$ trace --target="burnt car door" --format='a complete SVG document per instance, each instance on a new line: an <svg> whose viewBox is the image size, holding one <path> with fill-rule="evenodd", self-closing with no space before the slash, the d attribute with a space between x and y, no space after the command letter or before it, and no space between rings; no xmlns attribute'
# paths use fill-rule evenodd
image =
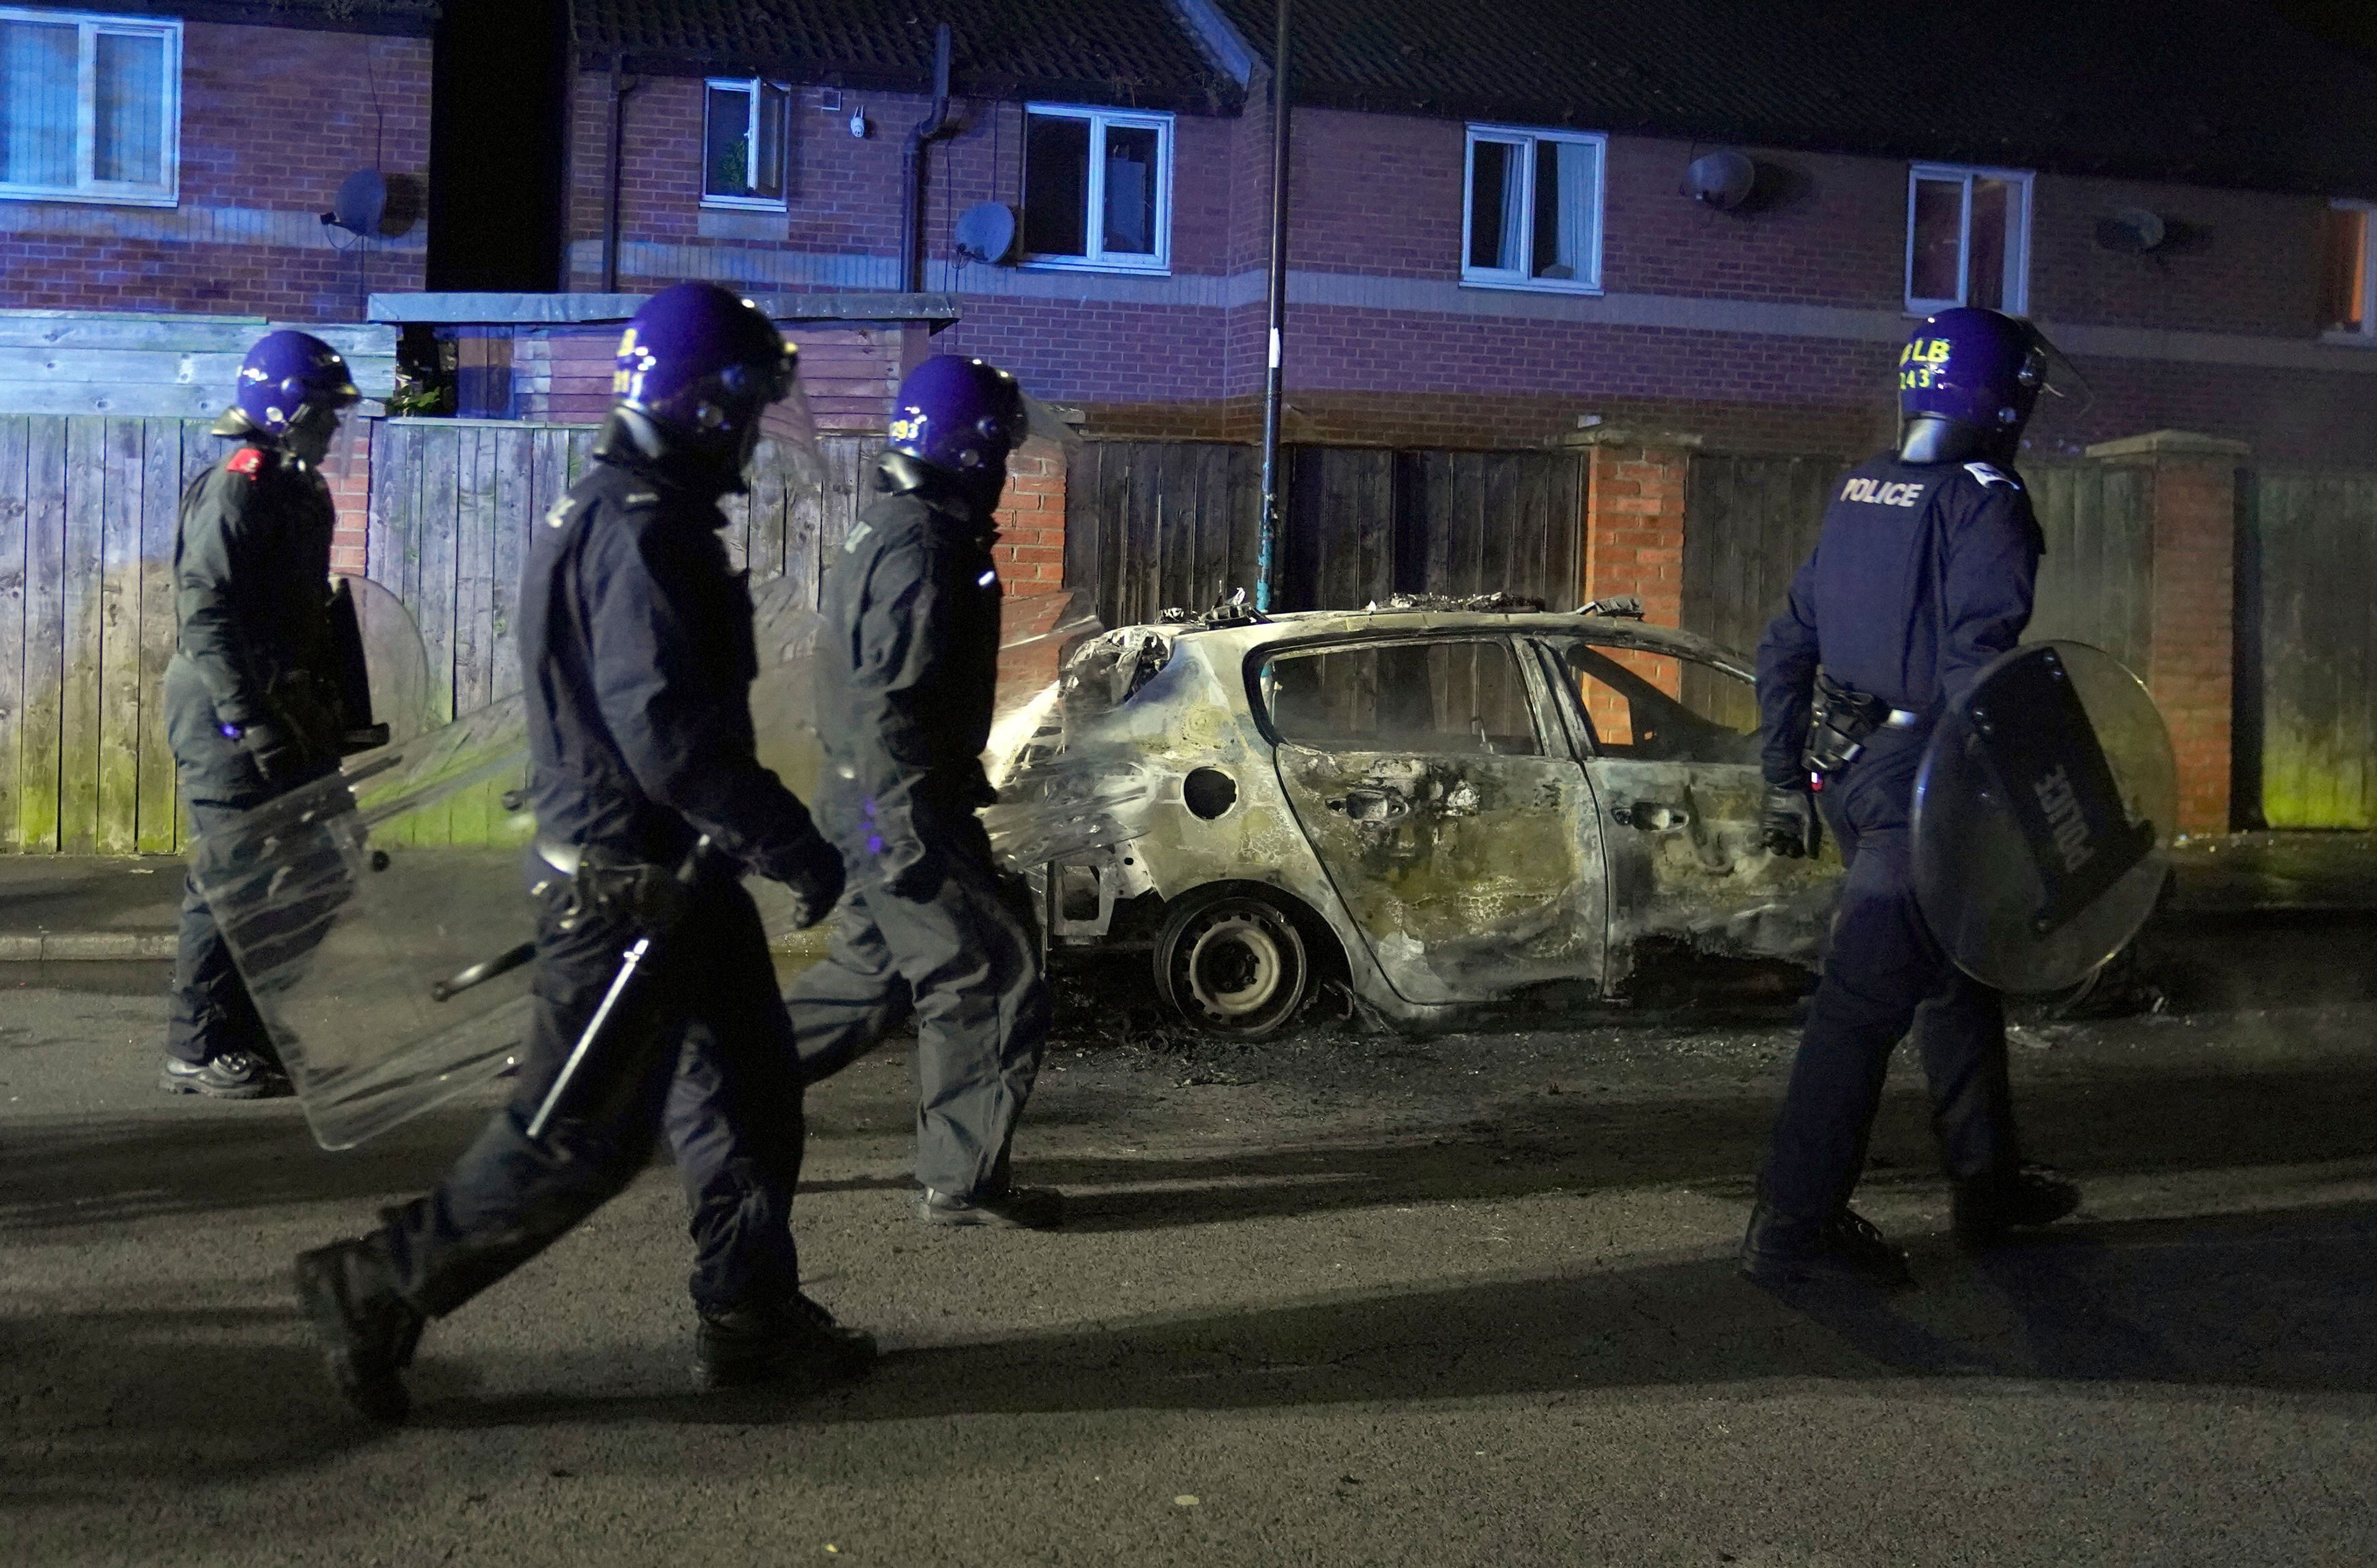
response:
<svg viewBox="0 0 2377 1568"><path fill-rule="evenodd" d="M1579 734L1602 825L1609 890L1607 982L1617 985L1658 943L1698 954L1814 962L1837 890L1839 862L1834 852L1814 861L1775 856L1761 846L1759 825L1763 798L1754 689L1747 676L1711 661L1583 637L1535 639L1571 725Z"/></svg>
<svg viewBox="0 0 2377 1568"><path fill-rule="evenodd" d="M1251 673L1284 795L1350 919L1395 992L1415 1004L1489 1001L1544 982L1600 979L1607 921L1596 810L1580 768L1559 744L1549 684L1508 638L1490 635L1302 645L1264 653Z"/></svg>

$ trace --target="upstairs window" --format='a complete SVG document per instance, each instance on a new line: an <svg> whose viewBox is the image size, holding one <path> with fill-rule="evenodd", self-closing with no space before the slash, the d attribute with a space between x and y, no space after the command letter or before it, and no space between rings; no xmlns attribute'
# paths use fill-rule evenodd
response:
<svg viewBox="0 0 2377 1568"><path fill-rule="evenodd" d="M1926 316L1960 305L1985 307L2018 316L2025 313L2032 175L2025 172L1917 163L1910 168L1905 302L1909 314Z"/></svg>
<svg viewBox="0 0 2377 1568"><path fill-rule="evenodd" d="M1157 272L1168 269L1172 117L1163 114L1034 104L1026 110L1022 245L1027 260L1045 266Z"/></svg>
<svg viewBox="0 0 2377 1568"><path fill-rule="evenodd" d="M783 209L786 206L786 151L790 90L783 85L758 79L713 79L707 80L702 205L746 209Z"/></svg>
<svg viewBox="0 0 2377 1568"><path fill-rule="evenodd" d="M2371 267L2371 208L2367 204L2337 201L2323 215L2320 319L2326 337L2377 343L2377 271Z"/></svg>
<svg viewBox="0 0 2377 1568"><path fill-rule="evenodd" d="M1471 126L1467 137L1463 281L1472 284L1596 293L1600 286L1601 220L1605 138L1595 135Z"/></svg>
<svg viewBox="0 0 2377 1568"><path fill-rule="evenodd" d="M176 202L181 23L137 18L0 7L0 197L169 206Z"/></svg>

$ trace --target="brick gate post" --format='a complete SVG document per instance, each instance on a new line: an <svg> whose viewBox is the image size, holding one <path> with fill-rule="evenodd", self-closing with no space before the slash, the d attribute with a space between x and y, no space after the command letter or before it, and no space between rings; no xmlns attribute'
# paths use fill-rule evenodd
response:
<svg viewBox="0 0 2377 1568"><path fill-rule="evenodd" d="M1630 593L1642 599L1646 622L1672 627L1680 626L1687 473L1691 451L1702 443L1699 436L1596 427L1571 436L1564 444L1583 453L1586 466L1584 492L1583 592L1588 600Z"/></svg>
<svg viewBox="0 0 2377 1568"><path fill-rule="evenodd" d="M2245 443L2181 431L2163 430L2088 447L2091 459L2144 463L2150 473L2152 560L2148 668L2141 671L2169 724L2178 764L2180 803L2179 832L2220 834L2230 829L2235 602L2234 570L2239 468L2249 449Z"/></svg>

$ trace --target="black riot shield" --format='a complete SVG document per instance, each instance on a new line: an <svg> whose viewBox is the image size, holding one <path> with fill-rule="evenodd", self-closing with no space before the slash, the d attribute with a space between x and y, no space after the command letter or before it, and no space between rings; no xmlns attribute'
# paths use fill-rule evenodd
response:
<svg viewBox="0 0 2377 1568"><path fill-rule="evenodd" d="M342 755L410 740L430 728L432 721L425 648L416 624L395 594L370 580L334 576L329 604L339 697L345 724Z"/></svg>
<svg viewBox="0 0 2377 1568"><path fill-rule="evenodd" d="M2050 641L2019 647L1991 664L1962 704L1943 715L1927 750L1917 783L1914 826L1916 887L1923 916L1948 955L1975 979L2012 993L2040 993L2074 985L2112 957L2138 933L2161 895L2177 805L2176 767L2167 726L2144 684L2116 659L2083 643Z"/></svg>

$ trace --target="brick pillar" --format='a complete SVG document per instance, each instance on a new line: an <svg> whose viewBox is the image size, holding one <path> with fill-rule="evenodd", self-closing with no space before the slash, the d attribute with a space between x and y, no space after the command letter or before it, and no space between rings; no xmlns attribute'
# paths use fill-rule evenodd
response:
<svg viewBox="0 0 2377 1568"><path fill-rule="evenodd" d="M370 460L372 438L378 419L356 413L348 416L319 470L331 491L339 513L332 544L331 570L341 575L363 576L367 571L366 548L371 477Z"/></svg>
<svg viewBox="0 0 2377 1568"><path fill-rule="evenodd" d="M1008 458L1009 482L996 515L1000 537L993 551L1009 597L1019 597L1057 592L1061 588L1064 566L1067 474L1063 452L1051 442L1035 438L1020 448Z"/></svg>
<svg viewBox="0 0 2377 1568"><path fill-rule="evenodd" d="M1584 532L1584 589L1589 599L1630 593L1642 599L1647 622L1668 626L1680 625L1685 492L1690 454L1700 439L1690 436L1654 436L1595 429L1571 438L1570 444L1584 450L1587 462Z"/></svg>
<svg viewBox="0 0 2377 1568"><path fill-rule="evenodd" d="M1645 622L1672 627L1680 626L1687 473L1691 451L1701 443L1699 436L1598 427L1575 434L1565 444L1583 452L1586 463L1583 530L1583 592L1588 600L1631 594L1642 601ZM1680 693L1680 669L1673 658L1630 652L1622 660L1672 695ZM1595 723L1606 729L1624 722L1608 693L1590 689Z"/></svg>
<svg viewBox="0 0 2377 1568"><path fill-rule="evenodd" d="M2152 577L2148 668L2142 672L2169 726L2179 769L2180 832L2222 834L2230 825L2234 634L2234 560L2238 473L2246 444L2170 429L2088 447L2090 458L2145 463L2151 473Z"/></svg>

